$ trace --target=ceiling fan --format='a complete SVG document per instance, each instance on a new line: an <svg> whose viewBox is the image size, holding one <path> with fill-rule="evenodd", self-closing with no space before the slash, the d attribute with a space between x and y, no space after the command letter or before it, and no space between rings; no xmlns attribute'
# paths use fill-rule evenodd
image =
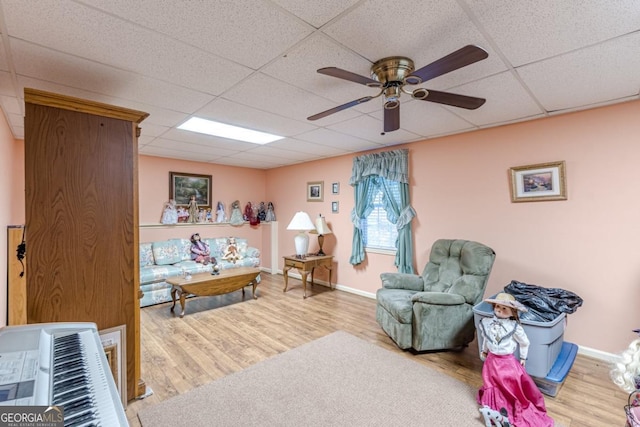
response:
<svg viewBox="0 0 640 427"><path fill-rule="evenodd" d="M400 96L403 92L416 99L468 109L477 109L485 103L485 99L421 88L417 88L412 91L407 89L404 85L417 85L442 75L487 58L489 54L483 49L474 45L468 45L452 53L415 71L413 61L409 58L398 56L384 58L377 61L371 66L371 78L360 75L335 67L329 67L318 69L318 73L381 89L377 95L363 97L308 117L308 120L316 120L363 103L383 95L384 107L384 132L391 132L400 128Z"/></svg>

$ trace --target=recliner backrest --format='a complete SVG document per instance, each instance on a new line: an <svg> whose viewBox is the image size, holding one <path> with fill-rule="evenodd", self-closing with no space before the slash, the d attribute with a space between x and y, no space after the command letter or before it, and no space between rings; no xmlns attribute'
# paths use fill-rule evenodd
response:
<svg viewBox="0 0 640 427"><path fill-rule="evenodd" d="M495 257L495 252L490 248L480 243L466 240L439 239L433 244L428 262L422 273L424 284L424 291L431 291L453 293L464 296L467 303L473 305L479 303L483 295Z"/></svg>

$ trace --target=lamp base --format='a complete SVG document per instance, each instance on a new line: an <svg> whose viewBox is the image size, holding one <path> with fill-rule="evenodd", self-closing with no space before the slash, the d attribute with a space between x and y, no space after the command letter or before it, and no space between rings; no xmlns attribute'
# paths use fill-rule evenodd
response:
<svg viewBox="0 0 640 427"><path fill-rule="evenodd" d="M323 252L322 246L323 246L324 239L324 235L320 234L318 237L319 250L316 255L321 256L327 255Z"/></svg>
<svg viewBox="0 0 640 427"><path fill-rule="evenodd" d="M300 259L305 257L308 251L309 241L308 235L304 232L299 232L294 238L294 242L296 250L296 258Z"/></svg>

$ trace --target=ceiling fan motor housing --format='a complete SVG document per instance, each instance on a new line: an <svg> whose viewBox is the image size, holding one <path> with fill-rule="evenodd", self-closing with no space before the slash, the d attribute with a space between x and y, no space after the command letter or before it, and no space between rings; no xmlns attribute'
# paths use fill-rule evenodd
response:
<svg viewBox="0 0 640 427"><path fill-rule="evenodd" d="M394 109L399 107L400 88L404 83L405 78L413 72L414 68L414 64L412 60L405 57L395 56L381 59L375 62L371 68L371 75L373 79L378 81L383 84L384 100L384 109Z"/></svg>
<svg viewBox="0 0 640 427"><path fill-rule="evenodd" d="M371 75L373 79L379 81L384 85L391 82L397 82L401 85L403 83L405 78L414 71L414 62L409 58L398 56L382 58L374 63L371 68Z"/></svg>

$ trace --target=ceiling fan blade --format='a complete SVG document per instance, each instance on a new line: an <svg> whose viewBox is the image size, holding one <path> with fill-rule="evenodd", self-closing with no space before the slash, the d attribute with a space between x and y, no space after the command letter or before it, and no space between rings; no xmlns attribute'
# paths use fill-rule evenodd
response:
<svg viewBox="0 0 640 427"><path fill-rule="evenodd" d="M391 132L399 129L400 125L400 104L398 104L396 108L390 109L384 109L384 132Z"/></svg>
<svg viewBox="0 0 640 427"><path fill-rule="evenodd" d="M468 109L473 110L478 108L483 105L486 101L485 99L457 94L432 90L428 90L428 95L421 100L432 102Z"/></svg>
<svg viewBox="0 0 640 427"><path fill-rule="evenodd" d="M479 61L488 57L488 53L483 49L474 45L468 45L446 56L411 73L407 78L407 83L414 84L420 84L414 79L410 77L418 77L423 82Z"/></svg>
<svg viewBox="0 0 640 427"><path fill-rule="evenodd" d="M341 105L322 112L308 117L307 119L313 121L327 116L346 109L350 108L354 106L368 101L375 98L371 96L367 96Z"/></svg>
<svg viewBox="0 0 640 427"><path fill-rule="evenodd" d="M342 69L335 67L327 67L316 70L318 73L346 80L365 85L371 87L380 87L383 85L377 81L361 75Z"/></svg>

